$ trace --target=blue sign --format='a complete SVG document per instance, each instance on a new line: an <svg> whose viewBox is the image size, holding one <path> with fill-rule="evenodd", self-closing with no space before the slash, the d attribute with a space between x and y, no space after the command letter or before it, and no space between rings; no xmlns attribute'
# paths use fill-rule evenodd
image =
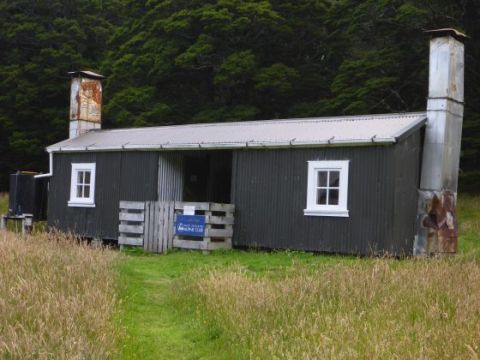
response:
<svg viewBox="0 0 480 360"><path fill-rule="evenodd" d="M180 214L176 216L176 223L175 228L177 236L178 235L192 236L199 237L204 237L205 231L205 216L201 215L180 215Z"/></svg>

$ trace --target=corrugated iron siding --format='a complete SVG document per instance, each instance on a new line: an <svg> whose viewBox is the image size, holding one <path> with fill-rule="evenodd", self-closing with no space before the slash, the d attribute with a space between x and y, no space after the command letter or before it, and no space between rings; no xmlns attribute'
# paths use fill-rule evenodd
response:
<svg viewBox="0 0 480 360"><path fill-rule="evenodd" d="M408 254L412 254L414 240L418 201L418 190L420 182L422 151L422 130L414 133L395 146L394 160L395 164L395 181L394 188L395 194L394 205L394 225L392 233L396 246L405 248Z"/></svg>
<svg viewBox="0 0 480 360"><path fill-rule="evenodd" d="M420 138L418 131L401 144L385 147L359 147L277 150L246 150L234 152L232 194L236 207L233 245L238 246L255 246L269 248L281 248L338 253L369 254L387 251L394 254L411 254L413 243L419 160ZM304 216L303 211L306 205L307 175L307 160L350 160L349 176L348 207L351 215L347 218Z"/></svg>
<svg viewBox="0 0 480 360"><path fill-rule="evenodd" d="M183 165L184 165L182 153L177 152L159 152L158 173L158 200L164 201L173 200L182 200L183 191L184 173Z"/></svg>
<svg viewBox="0 0 480 360"><path fill-rule="evenodd" d="M53 175L50 182L48 216L49 225L64 231L71 231L86 237L95 237L107 239L118 239L118 212L119 200L137 201L156 200L157 196L157 180L158 158L158 152L112 152L86 153L70 153L54 154L53 169ZM70 193L71 163L96 162L95 208L67 207Z"/></svg>

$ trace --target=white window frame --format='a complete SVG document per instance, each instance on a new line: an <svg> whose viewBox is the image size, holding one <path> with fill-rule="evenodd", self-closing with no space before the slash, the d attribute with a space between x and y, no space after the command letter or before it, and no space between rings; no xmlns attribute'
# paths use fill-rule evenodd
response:
<svg viewBox="0 0 480 360"><path fill-rule="evenodd" d="M349 212L347 207L348 193L348 182L349 160L333 161L320 161L308 161L307 199L307 205L304 211L304 216L320 216L343 217L349 217ZM318 172L321 171L339 171L339 198L338 205L321 205L317 204L317 186Z"/></svg>
<svg viewBox="0 0 480 360"><path fill-rule="evenodd" d="M70 199L68 202L68 206L73 207L95 207L94 197L95 195L95 183L96 163L72 163L71 174ZM77 188L78 171L90 171L90 190L89 197L77 197Z"/></svg>

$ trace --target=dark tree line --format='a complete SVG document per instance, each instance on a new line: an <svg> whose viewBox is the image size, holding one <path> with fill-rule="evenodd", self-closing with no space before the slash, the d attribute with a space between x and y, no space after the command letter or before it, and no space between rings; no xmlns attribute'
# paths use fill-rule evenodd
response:
<svg viewBox="0 0 480 360"><path fill-rule="evenodd" d="M90 69L105 74L103 120L103 128L223 121L424 110L426 105L428 66L428 37L422 32L427 29L453 27L465 31L470 37L466 45L466 107L461 167L463 178L473 183L480 177L480 6L480 0L292 0L249 1L227 0L143 0L0 0L0 190L7 187L7 174L17 169L47 170L45 146L68 137L69 82L66 73L71 70Z"/></svg>

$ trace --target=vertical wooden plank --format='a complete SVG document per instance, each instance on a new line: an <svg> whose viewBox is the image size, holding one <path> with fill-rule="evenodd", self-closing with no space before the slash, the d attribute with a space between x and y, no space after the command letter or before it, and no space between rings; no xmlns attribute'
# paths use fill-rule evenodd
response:
<svg viewBox="0 0 480 360"><path fill-rule="evenodd" d="M168 245L168 201L164 201L162 204L163 209L163 227L162 232L164 241L163 242L163 252L166 252Z"/></svg>
<svg viewBox="0 0 480 360"><path fill-rule="evenodd" d="M149 204L148 222L149 232L149 236L148 251L152 252L153 242L155 241L154 226L153 216L154 212L154 203L150 201Z"/></svg>
<svg viewBox="0 0 480 360"><path fill-rule="evenodd" d="M162 240L159 247L159 251L163 253L164 251L165 238L163 229L164 227L165 220L164 215L165 211L164 206L165 201L161 201L160 203L159 201L160 217L159 215L160 220L159 229L159 236L160 236Z"/></svg>
<svg viewBox="0 0 480 360"><path fill-rule="evenodd" d="M144 217L144 228L143 243L143 247L145 251L148 247L149 237L148 216L149 210L149 202L146 202L145 204Z"/></svg>
<svg viewBox="0 0 480 360"><path fill-rule="evenodd" d="M157 225L156 220L156 203L152 201L151 208L151 212L150 216L151 228L152 235L150 249L151 252L155 252L156 241L157 242L158 241L157 237L156 226Z"/></svg>
<svg viewBox="0 0 480 360"><path fill-rule="evenodd" d="M151 234L149 217L150 211L150 203L146 202L145 206L144 223L145 232L144 239L144 250L148 252L150 242Z"/></svg>
<svg viewBox="0 0 480 360"><path fill-rule="evenodd" d="M157 209L157 214L156 218L157 224L157 236L158 240L157 244L156 251L157 252L161 253L163 250L163 236L162 232L163 222L163 214L162 201L160 201L156 203Z"/></svg>
<svg viewBox="0 0 480 360"><path fill-rule="evenodd" d="M170 237L170 233L169 228L170 230L170 220L171 222L170 215L170 205L171 201L166 201L165 204L165 219L166 223L165 224L166 230L165 232L166 236L165 247L165 251L167 252L169 248Z"/></svg>
<svg viewBox="0 0 480 360"><path fill-rule="evenodd" d="M169 202L167 201L165 202L163 202L164 213L163 220L164 218L163 227L163 236L164 240L163 245L163 252L167 252L166 251L168 247L168 236L169 216L169 205L168 207Z"/></svg>
<svg viewBox="0 0 480 360"><path fill-rule="evenodd" d="M165 235L163 229L164 229L165 219L165 201L163 201L159 203L160 215L160 220L161 220L159 228L159 233L162 240L162 241L159 247L159 252L163 252L162 253L165 251L165 246L166 240Z"/></svg>
<svg viewBox="0 0 480 360"><path fill-rule="evenodd" d="M155 208L154 203L151 203L150 210L149 219L151 230L151 236L149 246L149 251L152 252L154 251L155 241L156 241L155 224Z"/></svg>
<svg viewBox="0 0 480 360"><path fill-rule="evenodd" d="M157 237L158 241L156 245L156 252L162 252L163 250L163 235L161 229L162 229L163 221L163 213L162 202L158 202L156 203L157 207L157 213L156 217L157 225L156 229L157 231Z"/></svg>
<svg viewBox="0 0 480 360"><path fill-rule="evenodd" d="M172 249L173 247L174 227L174 222L175 214L174 210L175 206L174 205L174 201L170 201L169 204L169 228L168 243L167 247L168 249Z"/></svg>

